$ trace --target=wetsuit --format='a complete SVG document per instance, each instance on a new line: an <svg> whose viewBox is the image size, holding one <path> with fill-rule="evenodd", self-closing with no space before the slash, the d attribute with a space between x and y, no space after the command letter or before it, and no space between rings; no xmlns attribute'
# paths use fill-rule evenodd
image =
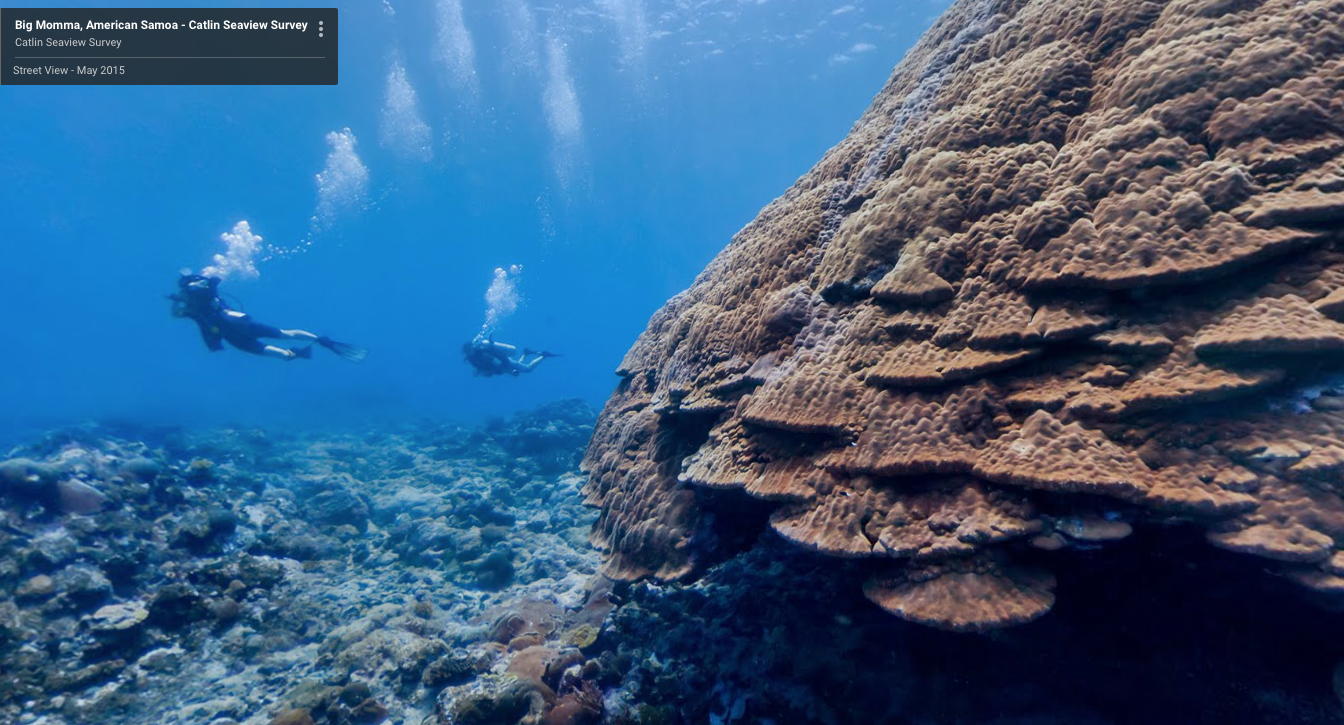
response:
<svg viewBox="0 0 1344 725"><path fill-rule="evenodd" d="M223 350L223 340L239 350L255 354L265 354L267 345L259 338L283 339L287 336L278 328L255 321L248 314L231 309L218 293L219 278L187 275L179 281L180 292L172 297L176 303L175 313L193 320L199 327L204 342L211 351Z"/></svg>
<svg viewBox="0 0 1344 725"><path fill-rule="evenodd" d="M312 345L291 349L263 343L262 338L294 340L316 344L351 362L362 362L367 356L367 349L298 329L282 329L255 321L247 314L230 308L218 294L219 278L190 274L179 278L179 292L168 297L174 301L173 312L174 316L190 318L197 323L206 346L213 351L223 350L223 341L242 351L287 360L312 358Z"/></svg>
<svg viewBox="0 0 1344 725"><path fill-rule="evenodd" d="M464 345L464 357L478 375L490 376L504 374L518 375L526 372L530 372L545 358L558 356L554 353L525 349L520 352L516 346L493 341L492 337L478 337ZM533 359L527 360L529 355L535 355Z"/></svg>
<svg viewBox="0 0 1344 725"><path fill-rule="evenodd" d="M300 340L320 344L349 359L362 360L366 351L301 330L285 330L255 321L247 314L230 308L218 294L219 278L196 275L185 275L179 279L179 292L169 297L174 301L173 314L179 317L187 317L196 322L206 345L211 351L223 350L223 341L244 352L290 360L312 357L310 346L295 350L266 344L260 338Z"/></svg>

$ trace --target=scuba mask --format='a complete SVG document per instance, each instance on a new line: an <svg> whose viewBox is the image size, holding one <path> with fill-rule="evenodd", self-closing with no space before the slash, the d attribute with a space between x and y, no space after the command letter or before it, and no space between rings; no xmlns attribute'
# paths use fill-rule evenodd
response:
<svg viewBox="0 0 1344 725"><path fill-rule="evenodd" d="M194 274L183 274L178 281L179 292L167 296L173 303L171 311L174 317L190 317L190 310L193 305L198 306L203 302L214 299L217 295L217 288L220 280L215 277L210 277Z"/></svg>

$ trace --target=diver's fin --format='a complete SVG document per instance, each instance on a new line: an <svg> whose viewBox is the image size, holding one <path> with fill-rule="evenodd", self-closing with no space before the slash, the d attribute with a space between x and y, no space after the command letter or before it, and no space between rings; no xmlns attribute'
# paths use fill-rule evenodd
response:
<svg viewBox="0 0 1344 725"><path fill-rule="evenodd" d="M523 351L523 355L538 355L545 358L562 356L560 354L542 350L537 350L529 348L525 348Z"/></svg>
<svg viewBox="0 0 1344 725"><path fill-rule="evenodd" d="M368 352L366 349L353 345L336 341L326 337L320 337L317 342L329 350L346 360L357 363L363 361L367 356Z"/></svg>
<svg viewBox="0 0 1344 725"><path fill-rule="evenodd" d="M312 346L307 346L302 348L291 350L293 357L288 358L289 360L302 359L312 359Z"/></svg>

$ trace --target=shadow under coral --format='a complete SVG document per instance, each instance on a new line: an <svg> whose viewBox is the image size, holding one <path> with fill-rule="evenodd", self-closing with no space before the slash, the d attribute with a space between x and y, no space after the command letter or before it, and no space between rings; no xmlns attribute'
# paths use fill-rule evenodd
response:
<svg viewBox="0 0 1344 725"><path fill-rule="evenodd" d="M1030 625L986 635L950 634L900 622L859 596L860 566L801 552L768 533L752 548L710 569L704 578L688 585L630 587L608 634L609 662L628 674L618 696L631 723L663 718L682 722L965 723L1340 723L1344 714L1332 688L1332 670L1344 654L1344 614L1327 612L1293 595L1299 590L1269 574L1248 576L1241 556L1209 549L1196 532L1175 528L1145 530L1106 550L1071 552L1054 560L1060 583L1059 603L1049 615Z"/></svg>

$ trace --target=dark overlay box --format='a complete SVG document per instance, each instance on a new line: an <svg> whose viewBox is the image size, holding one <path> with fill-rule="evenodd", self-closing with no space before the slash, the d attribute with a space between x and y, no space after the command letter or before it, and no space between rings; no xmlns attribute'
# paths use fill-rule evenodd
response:
<svg viewBox="0 0 1344 725"><path fill-rule="evenodd" d="M338 15L336 8L170 9L66 9L0 8L0 85L337 85Z"/></svg>

